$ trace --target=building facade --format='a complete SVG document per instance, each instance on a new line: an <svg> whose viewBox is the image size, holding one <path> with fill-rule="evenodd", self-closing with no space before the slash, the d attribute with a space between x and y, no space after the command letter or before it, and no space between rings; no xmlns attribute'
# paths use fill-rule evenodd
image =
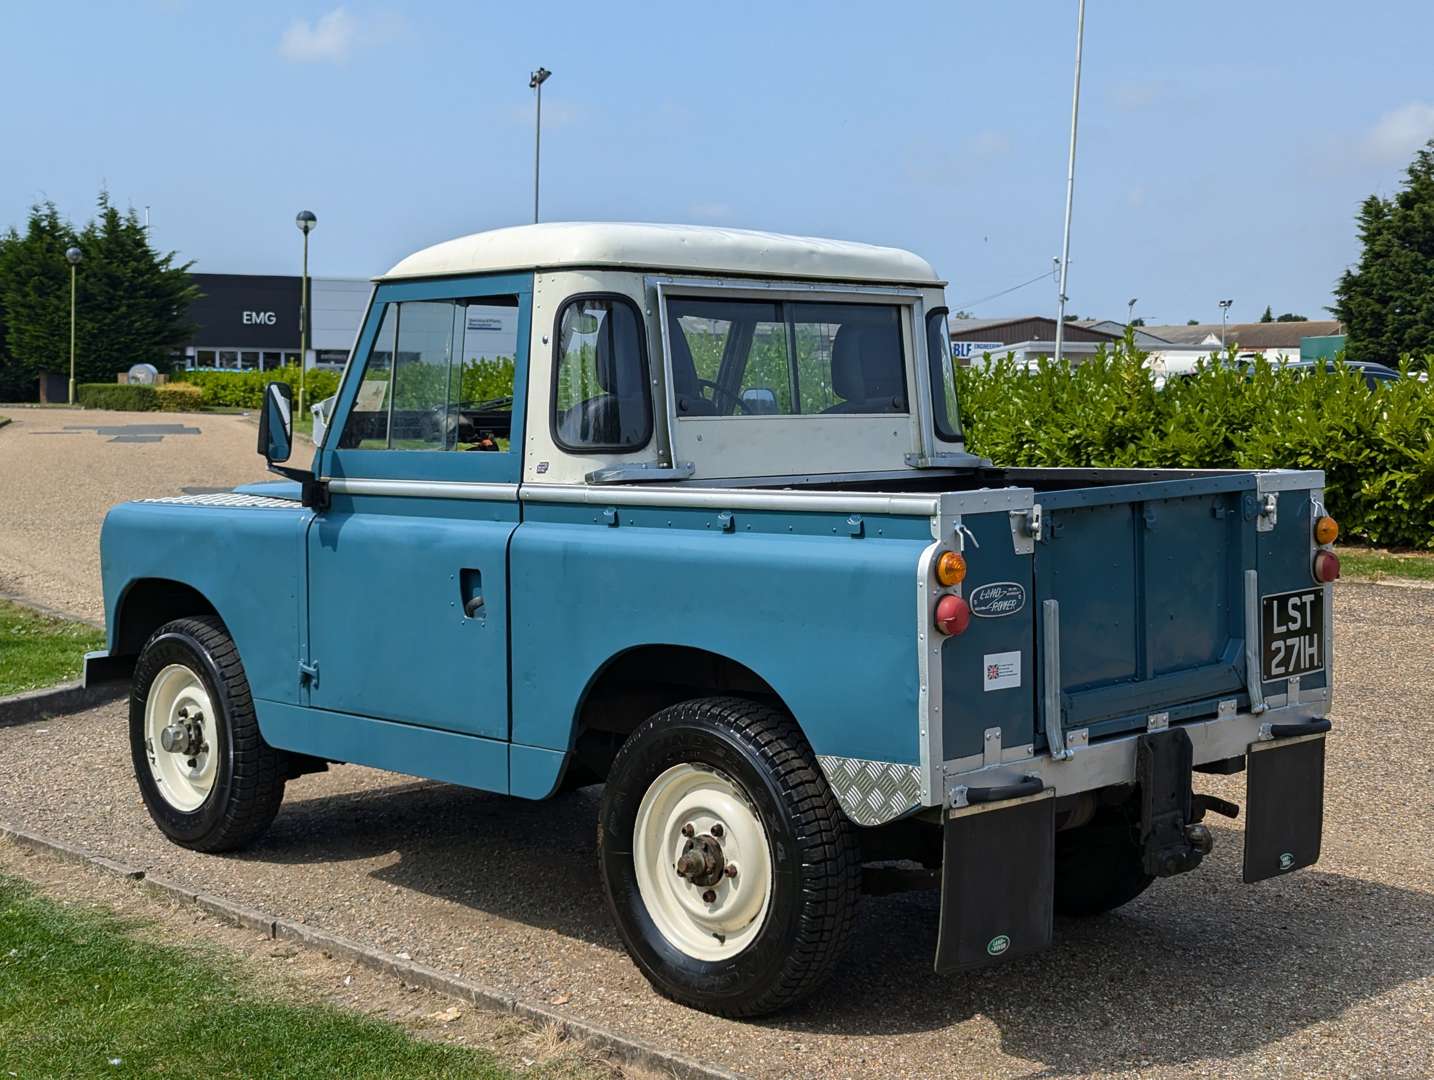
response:
<svg viewBox="0 0 1434 1080"><path fill-rule="evenodd" d="M301 281L299 276L192 273L192 279L203 295L190 306L189 319L197 325L191 340L180 349L176 359L189 369L262 370L298 364L302 338L300 325ZM364 279L310 277L311 331L306 366L339 367L346 361L367 306L372 284Z"/></svg>

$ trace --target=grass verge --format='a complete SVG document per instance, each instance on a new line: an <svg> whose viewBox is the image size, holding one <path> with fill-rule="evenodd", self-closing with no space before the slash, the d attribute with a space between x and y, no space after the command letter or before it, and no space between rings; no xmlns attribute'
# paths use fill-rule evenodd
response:
<svg viewBox="0 0 1434 1080"><path fill-rule="evenodd" d="M218 1077L424 1077L507 1078L515 1075L483 1051L416 1040L394 1025L354 1015L328 1005L282 1003L265 994L216 951L142 941L132 935L136 927L111 915L67 909L40 897L18 880L0 875L0 1071L19 1076L107 1076L158 1075Z"/></svg>
<svg viewBox="0 0 1434 1080"><path fill-rule="evenodd" d="M8 601L0 600L0 697L50 686L77 678L80 673L84 652L103 648L105 641L105 633L90 626L38 613Z"/></svg>
<svg viewBox="0 0 1434 1080"><path fill-rule="evenodd" d="M1339 545L1336 550L1340 560L1342 576L1366 580L1409 579L1434 582L1434 552L1420 551L1397 551L1357 546Z"/></svg>

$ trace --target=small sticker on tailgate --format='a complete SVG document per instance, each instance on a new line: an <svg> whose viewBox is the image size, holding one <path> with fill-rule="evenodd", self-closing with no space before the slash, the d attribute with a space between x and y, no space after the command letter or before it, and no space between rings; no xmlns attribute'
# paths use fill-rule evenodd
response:
<svg viewBox="0 0 1434 1080"><path fill-rule="evenodd" d="M983 658L984 678L984 692L1008 688L1016 688L1021 686L1021 651L1016 651L986 654Z"/></svg>
<svg viewBox="0 0 1434 1080"><path fill-rule="evenodd" d="M1267 682L1308 674L1324 669L1324 614L1325 594L1322 586L1289 592L1263 596L1261 606L1261 653L1262 679Z"/></svg>

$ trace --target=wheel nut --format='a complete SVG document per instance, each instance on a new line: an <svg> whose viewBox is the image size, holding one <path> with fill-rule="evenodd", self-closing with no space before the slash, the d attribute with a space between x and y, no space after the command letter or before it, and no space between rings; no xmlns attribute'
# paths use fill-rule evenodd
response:
<svg viewBox="0 0 1434 1080"><path fill-rule="evenodd" d="M736 864L728 864L725 868L724 873L729 878L736 878L738 871Z"/></svg>
<svg viewBox="0 0 1434 1080"><path fill-rule="evenodd" d="M703 894L703 901L708 904L714 903L716 899L716 895L715 890L707 889Z"/></svg>
<svg viewBox="0 0 1434 1080"><path fill-rule="evenodd" d="M720 822L718 822L713 824L710 831L712 836L719 838L723 836L724 830Z"/></svg>
<svg viewBox="0 0 1434 1080"><path fill-rule="evenodd" d="M681 831L683 836L690 838L695 835L695 830L694 826L690 824L687 824L683 826Z"/></svg>

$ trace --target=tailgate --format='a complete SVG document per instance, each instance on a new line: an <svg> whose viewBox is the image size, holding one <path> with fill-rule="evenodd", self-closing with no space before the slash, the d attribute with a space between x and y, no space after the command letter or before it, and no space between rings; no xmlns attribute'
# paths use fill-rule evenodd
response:
<svg viewBox="0 0 1434 1080"><path fill-rule="evenodd" d="M1260 506L1254 474L1228 475L1049 492L1038 496L1045 520L1035 555L1037 657L1059 653L1059 699L1064 729L1088 729L1089 738L1146 727L1151 714L1168 713L1169 723L1215 713L1220 702L1245 695L1245 572L1256 567L1256 527ZM1049 702L1042 662L1038 662L1037 703ZM1038 722L1037 743L1044 739Z"/></svg>

